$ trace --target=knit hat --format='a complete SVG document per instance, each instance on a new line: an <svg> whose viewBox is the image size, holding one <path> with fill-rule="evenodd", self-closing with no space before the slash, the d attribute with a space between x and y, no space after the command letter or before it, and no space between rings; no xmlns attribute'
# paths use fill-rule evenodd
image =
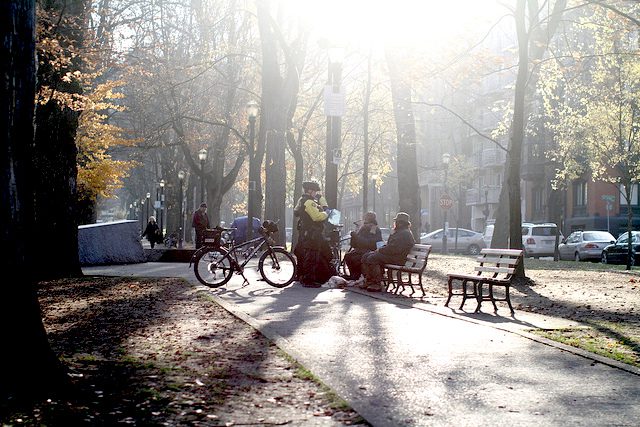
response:
<svg viewBox="0 0 640 427"><path fill-rule="evenodd" d="M393 220L397 222L401 222L410 223L410 217L407 213L403 212L398 212Z"/></svg>
<svg viewBox="0 0 640 427"><path fill-rule="evenodd" d="M200 208L201 207L207 208L207 204L203 202L203 203L200 204Z"/></svg>
<svg viewBox="0 0 640 427"><path fill-rule="evenodd" d="M373 224L377 224L376 213L374 212L368 212L364 214L363 218L363 222L366 223Z"/></svg>
<svg viewBox="0 0 640 427"><path fill-rule="evenodd" d="M302 183L302 186L305 192L306 191L312 190L315 191L320 191L320 187L318 183L315 181L306 181Z"/></svg>

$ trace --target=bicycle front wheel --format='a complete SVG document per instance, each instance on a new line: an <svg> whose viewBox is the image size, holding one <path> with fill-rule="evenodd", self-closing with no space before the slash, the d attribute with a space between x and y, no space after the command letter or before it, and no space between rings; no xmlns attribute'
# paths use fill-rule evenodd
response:
<svg viewBox="0 0 640 427"><path fill-rule="evenodd" d="M194 271L197 279L203 284L209 287L216 288L221 286L228 282L231 278L233 271L231 258L227 251L223 248L212 248L205 250L200 253L195 260Z"/></svg>
<svg viewBox="0 0 640 427"><path fill-rule="evenodd" d="M263 253L258 262L258 268L262 277L269 285L280 288L287 286L294 280L296 271L296 262L293 256L288 252L281 248L272 248Z"/></svg>

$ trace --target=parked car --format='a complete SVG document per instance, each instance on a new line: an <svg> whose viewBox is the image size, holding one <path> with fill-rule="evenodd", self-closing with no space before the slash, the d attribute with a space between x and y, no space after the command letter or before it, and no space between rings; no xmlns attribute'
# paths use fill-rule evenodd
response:
<svg viewBox="0 0 640 427"><path fill-rule="evenodd" d="M449 251L456 252L465 252L474 255L479 254L481 249L485 247L482 233L479 233L474 231L461 228L449 228L447 236L447 247ZM429 233L421 235L420 240L420 244L428 244L432 246L432 250L435 251L442 250L443 229L439 229ZM457 231L457 245L456 242L456 229Z"/></svg>
<svg viewBox="0 0 640 427"><path fill-rule="evenodd" d="M628 246L628 233L626 232L619 236L615 243L607 246L603 249L601 257L601 262L605 264L627 264ZM640 231L631 231L632 241L632 265L640 265Z"/></svg>
<svg viewBox="0 0 640 427"><path fill-rule="evenodd" d="M543 256L554 256L555 249L556 235L559 231L559 241L563 241L563 235L558 229L556 224L552 223L542 223L538 224L530 223L522 223L522 243L525 257L532 257L537 258Z"/></svg>
<svg viewBox="0 0 640 427"><path fill-rule="evenodd" d="M588 260L601 260L603 249L607 246L614 243L616 239L609 233L605 231L576 231L572 233L558 246L559 256L561 260L573 260L577 261Z"/></svg>

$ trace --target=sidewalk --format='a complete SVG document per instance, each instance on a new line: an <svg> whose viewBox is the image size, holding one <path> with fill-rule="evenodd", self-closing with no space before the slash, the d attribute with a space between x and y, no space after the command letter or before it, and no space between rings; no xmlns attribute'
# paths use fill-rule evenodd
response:
<svg viewBox="0 0 640 427"><path fill-rule="evenodd" d="M551 425L636 426L640 417L640 370L547 341L528 334L531 328L554 328L575 325L571 322L518 311L513 318L507 316L508 309L500 306L499 317L492 314L467 314L438 305L412 302L405 298L324 288L314 289L291 286L283 289L273 288L258 280L258 273L248 268L246 274L251 284L242 287L242 278L236 275L228 285L217 289L202 288L227 309L260 330L332 388L374 426L425 425ZM84 268L85 274L101 275L182 277L197 284L192 270L185 263L148 263L144 264Z"/></svg>

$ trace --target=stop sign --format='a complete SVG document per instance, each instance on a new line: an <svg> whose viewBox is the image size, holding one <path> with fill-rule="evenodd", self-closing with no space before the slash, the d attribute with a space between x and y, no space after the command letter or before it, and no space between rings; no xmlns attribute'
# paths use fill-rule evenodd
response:
<svg viewBox="0 0 640 427"><path fill-rule="evenodd" d="M448 209L452 207L454 202L453 200L448 194L444 193L445 194L442 194L439 200L439 204L442 209Z"/></svg>

